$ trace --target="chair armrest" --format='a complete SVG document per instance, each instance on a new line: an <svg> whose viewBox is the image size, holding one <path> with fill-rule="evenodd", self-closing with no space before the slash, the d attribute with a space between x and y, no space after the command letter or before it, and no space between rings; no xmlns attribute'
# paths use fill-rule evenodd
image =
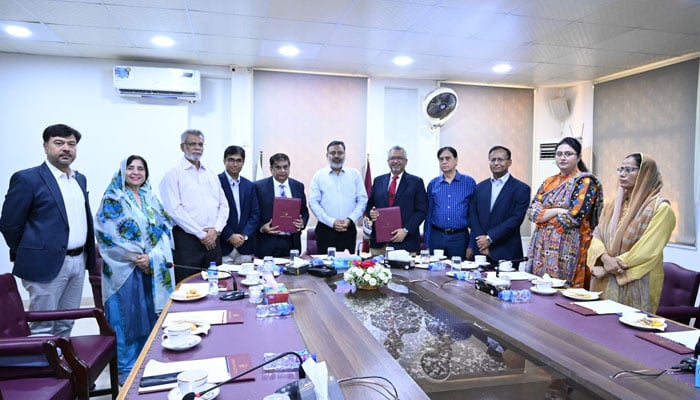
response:
<svg viewBox="0 0 700 400"><path fill-rule="evenodd" d="M57 343L62 338L59 336L45 336L41 337L0 338L0 354L7 355L45 355L50 367L58 378L62 378L71 379L71 369L69 365L59 352L59 347Z"/></svg>
<svg viewBox="0 0 700 400"><path fill-rule="evenodd" d="M74 319L95 318L99 328L101 335L108 336L115 336L115 333L113 329L107 321L103 311L97 308L81 308L77 309L54 310L46 311L30 311L25 314L28 321L48 321L64 319Z"/></svg>
<svg viewBox="0 0 700 400"><path fill-rule="evenodd" d="M655 314L671 319L682 318L700 318L700 307L688 306L659 306Z"/></svg>

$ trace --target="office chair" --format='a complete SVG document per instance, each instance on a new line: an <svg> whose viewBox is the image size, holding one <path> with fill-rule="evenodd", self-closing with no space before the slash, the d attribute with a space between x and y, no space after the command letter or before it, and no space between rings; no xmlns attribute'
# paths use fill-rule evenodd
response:
<svg viewBox="0 0 700 400"><path fill-rule="evenodd" d="M663 262L664 274L664 279L659 306L657 310L657 314L669 319L686 324L690 323L691 318L696 318L695 325L697 328L700 324L700 308L695 306L695 303L700 283L700 272L692 271L684 268L674 263Z"/></svg>

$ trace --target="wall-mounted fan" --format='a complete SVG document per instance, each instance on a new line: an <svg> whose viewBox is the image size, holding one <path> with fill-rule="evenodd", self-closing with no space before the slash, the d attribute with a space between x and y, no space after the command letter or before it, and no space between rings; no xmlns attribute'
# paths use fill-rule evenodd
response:
<svg viewBox="0 0 700 400"><path fill-rule="evenodd" d="M441 87L434 90L427 95L423 103L423 111L430 124L431 129L435 130L443 125L452 115L458 106L459 102L456 93L450 88Z"/></svg>

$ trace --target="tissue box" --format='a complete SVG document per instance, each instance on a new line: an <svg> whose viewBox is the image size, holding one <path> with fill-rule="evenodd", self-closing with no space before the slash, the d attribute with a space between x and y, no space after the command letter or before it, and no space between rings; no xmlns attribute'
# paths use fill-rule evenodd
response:
<svg viewBox="0 0 700 400"><path fill-rule="evenodd" d="M289 298L289 294L288 290L284 284L277 284L277 287L271 286L266 285L264 288L265 300L267 304L282 303L288 302Z"/></svg>
<svg viewBox="0 0 700 400"><path fill-rule="evenodd" d="M339 269L346 269L351 267L352 266L352 262L357 260L361 260L363 259L359 256L353 255L354 256L338 257L334 258L332 264L334 268Z"/></svg>

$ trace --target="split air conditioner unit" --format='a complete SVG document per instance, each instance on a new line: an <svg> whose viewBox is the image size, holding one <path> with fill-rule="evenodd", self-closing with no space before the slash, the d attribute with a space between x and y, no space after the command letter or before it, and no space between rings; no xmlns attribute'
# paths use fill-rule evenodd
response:
<svg viewBox="0 0 700 400"><path fill-rule="evenodd" d="M201 99L201 92L200 71L174 68L163 68L128 66L113 66L113 78L115 90L122 96L161 99L171 99L193 103Z"/></svg>

